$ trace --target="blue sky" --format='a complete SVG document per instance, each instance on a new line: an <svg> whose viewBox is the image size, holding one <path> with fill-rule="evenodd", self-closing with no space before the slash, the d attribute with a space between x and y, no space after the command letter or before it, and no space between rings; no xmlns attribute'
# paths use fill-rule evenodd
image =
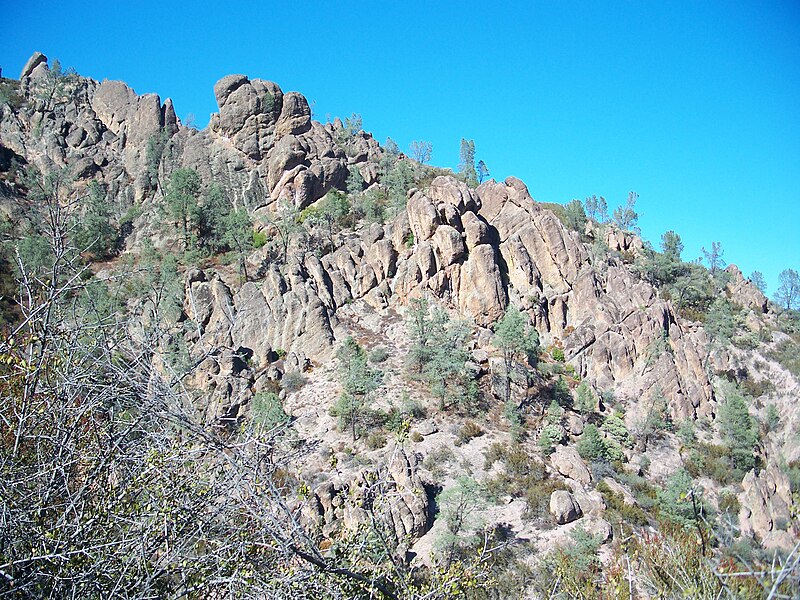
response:
<svg viewBox="0 0 800 600"><path fill-rule="evenodd" d="M225 74L240 73L275 81L286 91L299 90L310 100L317 120L361 113L365 128L382 141L389 135L404 149L415 138L433 142L433 164L456 167L460 138L474 139L478 158L484 160L497 180L513 174L525 181L536 200L560 203L594 194L606 196L610 207L623 202L632 189L639 193L640 224L646 238L657 244L662 232L672 228L684 238L684 260L699 257L701 247L721 241L726 261L736 263L747 274L757 269L765 273L771 295L783 268L800 268L800 4L794 0L750 2L473 2L253 2L184 4L144 0L134 3L64 1L50 4L16 2L3 7L0 25L0 65L5 76L17 77L26 59L36 49L89 77L126 80L138 93L154 92L172 98L182 119L191 113L201 128L216 109L212 85Z"/></svg>

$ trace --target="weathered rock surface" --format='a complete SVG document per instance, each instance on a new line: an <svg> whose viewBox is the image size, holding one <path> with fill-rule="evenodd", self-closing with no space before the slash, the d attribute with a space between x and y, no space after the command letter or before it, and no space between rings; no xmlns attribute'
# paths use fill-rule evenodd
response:
<svg viewBox="0 0 800 600"><path fill-rule="evenodd" d="M741 506L739 516L741 530L744 535L757 535L766 548L781 548L788 551L793 546L795 537L800 534L792 520L792 497L788 477L774 465L770 465L767 469L763 470L757 475L752 470L745 476L742 482L743 489L738 498Z"/></svg>
<svg viewBox="0 0 800 600"><path fill-rule="evenodd" d="M336 483L330 480L318 486L313 495L313 502L304 510L304 517L322 529L323 534L329 535L338 529L346 528L353 530L370 519L372 515L384 520L399 542L421 537L430 527L431 519L429 501L416 469L416 463L400 450L391 455L389 461L376 469L360 471L345 483Z"/></svg>
<svg viewBox="0 0 800 600"><path fill-rule="evenodd" d="M725 270L729 275L729 280L727 285L727 289L733 301L760 314L767 312L768 306L768 300L764 294L749 279L745 279L739 268L735 265L731 263Z"/></svg>
<svg viewBox="0 0 800 600"><path fill-rule="evenodd" d="M584 486L588 486L591 481L591 475L589 470L578 453L573 447L558 446L551 457L551 463L556 470L563 476L576 481Z"/></svg>
<svg viewBox="0 0 800 600"><path fill-rule="evenodd" d="M557 524L561 525L574 521L582 516L582 512L580 507L574 500L571 494L564 490L557 490L552 493L550 500L550 511L554 518Z"/></svg>

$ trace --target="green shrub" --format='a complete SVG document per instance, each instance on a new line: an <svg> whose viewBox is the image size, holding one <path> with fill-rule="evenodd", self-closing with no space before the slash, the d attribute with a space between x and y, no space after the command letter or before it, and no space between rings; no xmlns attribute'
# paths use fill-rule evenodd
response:
<svg viewBox="0 0 800 600"><path fill-rule="evenodd" d="M550 454L556 445L560 444L563 439L562 429L557 425L545 425L542 429L538 443L545 454Z"/></svg>
<svg viewBox="0 0 800 600"><path fill-rule="evenodd" d="M370 362L375 363L381 363L388 359L389 353L387 349L383 347L379 347L372 350L369 354L368 358Z"/></svg>
<svg viewBox="0 0 800 600"><path fill-rule="evenodd" d="M442 445L429 453L423 460L423 466L437 479L443 478L446 474L446 467L455 459L455 455L449 447Z"/></svg>
<svg viewBox="0 0 800 600"><path fill-rule="evenodd" d="M576 445L576 448L581 457L588 461L608 461L609 459L607 442L602 438L597 427L593 424L587 424L581 436Z"/></svg>
<svg viewBox="0 0 800 600"><path fill-rule="evenodd" d="M649 519L646 512L640 507L636 505L627 504L621 495L614 492L611 489L604 481L600 481L595 488L601 493L608 508L614 511L624 520L632 525L643 526L649 524Z"/></svg>
<svg viewBox="0 0 800 600"><path fill-rule="evenodd" d="M772 359L777 361L785 368L796 376L800 376L800 343L794 340L785 340L777 345L774 350L769 352L767 356Z"/></svg>
<svg viewBox="0 0 800 600"><path fill-rule="evenodd" d="M277 394L270 392L262 392L255 395L251 402L251 409L252 421L256 424L268 430L287 424L290 420L290 416L285 413L282 403Z"/></svg>
<svg viewBox="0 0 800 600"><path fill-rule="evenodd" d="M261 231L253 231L252 236L252 244L254 248L261 248L266 245L268 239L266 233Z"/></svg>
<svg viewBox="0 0 800 600"><path fill-rule="evenodd" d="M565 363L565 355L563 349L558 347L553 347L551 351L551 355L554 360L561 363Z"/></svg>

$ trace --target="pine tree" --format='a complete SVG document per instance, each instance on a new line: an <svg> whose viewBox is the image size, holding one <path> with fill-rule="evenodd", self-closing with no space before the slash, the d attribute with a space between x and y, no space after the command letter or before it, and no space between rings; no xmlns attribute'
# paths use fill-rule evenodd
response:
<svg viewBox="0 0 800 600"><path fill-rule="evenodd" d="M505 370L504 376L505 390L504 394L506 403L510 401L512 375L516 357L520 354L526 354L529 363L535 363L539 342L538 334L535 329L529 326L526 319L520 311L514 306L509 306L503 318L496 324L492 343L502 351Z"/></svg>

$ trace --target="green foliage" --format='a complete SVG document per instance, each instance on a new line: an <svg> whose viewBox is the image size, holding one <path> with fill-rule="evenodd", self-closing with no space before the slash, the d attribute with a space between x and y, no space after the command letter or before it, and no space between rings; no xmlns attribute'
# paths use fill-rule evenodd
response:
<svg viewBox="0 0 800 600"><path fill-rule="evenodd" d="M525 354L529 364L535 367L539 344L538 332L528 324L527 317L520 312L515 306L509 305L502 319L496 323L492 343L502 351L505 369L504 381L505 385L505 402L509 403L511 392L511 382L515 372L513 368L518 355Z"/></svg>
<svg viewBox="0 0 800 600"><path fill-rule="evenodd" d="M289 416L285 413L283 405L277 394L270 392L262 392L255 395L251 402L251 411L253 423L267 430L280 428L288 424L291 420Z"/></svg>
<svg viewBox="0 0 800 600"><path fill-rule="evenodd" d="M119 229L113 225L111 218L111 211L106 195L105 187L96 180L89 183L88 193L81 205L74 227L74 241L80 251L89 251L95 258L102 259L111 256L117 249L119 238Z"/></svg>
<svg viewBox="0 0 800 600"><path fill-rule="evenodd" d="M566 226L571 229L578 232L583 233L587 218L584 208L580 200L574 199L564 206L564 221Z"/></svg>
<svg viewBox="0 0 800 600"><path fill-rule="evenodd" d="M778 408L773 404L769 404L766 409L765 420L764 422L767 430L769 432L775 431L778 427L780 422L780 414Z"/></svg>
<svg viewBox="0 0 800 600"><path fill-rule="evenodd" d="M78 78L72 66L64 70L59 60L55 59L45 71L43 76L36 79L32 82L31 89L34 98L40 103L44 111L53 111L57 105L66 103L75 90Z"/></svg>
<svg viewBox="0 0 800 600"><path fill-rule="evenodd" d="M437 503L440 507L439 518L445 522L445 531L435 543L443 555L444 565L449 566L463 552L468 548L468 540L464 538L482 525L481 512L485 506L484 495L478 483L470 477L464 476L457 479L456 483L443 491L437 499Z"/></svg>
<svg viewBox="0 0 800 600"><path fill-rule="evenodd" d="M553 400L563 407L568 407L572 406L573 402L572 394L570 392L569 387L564 377L559 375L554 381L551 387L551 395Z"/></svg>
<svg viewBox="0 0 800 600"><path fill-rule="evenodd" d="M480 160L477 165L476 170L477 171L478 183L481 183L490 176L490 173L487 166L483 160Z"/></svg>
<svg viewBox="0 0 800 600"><path fill-rule="evenodd" d="M590 423L586 425L582 434L576 445L576 448L581 457L588 461L594 462L601 461L609 461L608 446L599 431L596 425Z"/></svg>
<svg viewBox="0 0 800 600"><path fill-rule="evenodd" d="M792 339L787 339L776 345L774 349L768 352L769 358L775 360L796 376L800 376L800 343Z"/></svg>
<svg viewBox="0 0 800 600"><path fill-rule="evenodd" d="M475 166L475 145L474 140L467 140L462 138L460 144L460 148L458 172L469 187L476 187L477 183L477 174Z"/></svg>
<svg viewBox="0 0 800 600"><path fill-rule="evenodd" d="M614 413L605 419L600 429L606 433L608 438L620 446L626 448L633 448L634 442L632 437L624 422L622 416L618 413Z"/></svg>
<svg viewBox="0 0 800 600"><path fill-rule="evenodd" d="M7 104L13 109L19 109L23 103L23 99L19 92L19 82L14 80L4 79L0 81L0 105Z"/></svg>
<svg viewBox="0 0 800 600"><path fill-rule="evenodd" d="M711 303L705 318L704 323L706 331L710 334L712 338L724 344L730 343L735 337L744 324L744 318L741 310L726 299L722 298L718 298Z"/></svg>
<svg viewBox="0 0 800 600"><path fill-rule="evenodd" d="M539 439L538 444L545 454L549 454L553 451L554 447L561 443L563 439L563 429L557 425L551 424L547 424L542 428Z"/></svg>
<svg viewBox="0 0 800 600"><path fill-rule="evenodd" d="M381 363L387 360L389 356L388 350L384 347L377 347L370 352L368 357L370 362L375 363Z"/></svg>
<svg viewBox="0 0 800 600"><path fill-rule="evenodd" d="M200 224L201 212L198 200L202 183L199 175L194 169L186 168L180 168L173 171L168 191L165 198L168 217L178 223L181 228L184 245L187 249L192 248L195 244L195 229Z"/></svg>
<svg viewBox="0 0 800 600"><path fill-rule="evenodd" d="M650 520L644 510L639 505L626 503L622 495L614 492L605 481L601 481L596 485L596 490L601 493L603 499L609 510L613 511L623 520L633 525L642 526L649 524Z"/></svg>
<svg viewBox="0 0 800 600"><path fill-rule="evenodd" d="M266 233L262 231L252 231L252 246L255 248L260 248L266 245L267 241L268 241Z"/></svg>
<svg viewBox="0 0 800 600"><path fill-rule="evenodd" d="M642 421L638 424L639 436L641 444L641 449L646 452L650 439L660 436L664 431L670 431L674 428L666 399L659 388L655 388L651 393L647 407L647 412Z"/></svg>
<svg viewBox="0 0 800 600"><path fill-rule="evenodd" d="M368 366L366 352L352 337L348 337L337 352L339 379L343 390L332 412L334 416L338 417L340 428L350 427L354 442L360 433L359 429L369 408L369 395L380 386L381 374Z"/></svg>
<svg viewBox="0 0 800 600"><path fill-rule="evenodd" d="M465 366L469 356L466 350L466 342L470 334L469 328L462 322L451 322L446 312L436 306L431 310L427 299L411 299L408 324L412 342L409 354L409 360L413 369L420 373L428 384L434 396L438 398L440 410L455 405L468 412L473 411L477 395L476 387Z"/></svg>
<svg viewBox="0 0 800 600"><path fill-rule="evenodd" d="M343 124L345 133L349 136L352 137L358 134L362 130L363 126L363 120L361 115L356 113L352 113L350 117L346 117Z"/></svg>
<svg viewBox="0 0 800 600"><path fill-rule="evenodd" d="M405 209L408 190L414 187L417 177L417 170L412 162L404 158L399 158L399 149L397 153L385 152L380 162L380 181L386 189L387 197L386 201L388 216L392 216Z"/></svg>
<svg viewBox="0 0 800 600"><path fill-rule="evenodd" d="M662 235L661 240L661 245L662 251L666 259L673 263L681 263L681 256L684 246L679 235L675 231L669 230Z"/></svg>
<svg viewBox="0 0 800 600"><path fill-rule="evenodd" d="M687 529L695 527L697 521L706 510L701 502L696 497L694 507L692 501L692 495L696 493L692 478L686 469L681 468L668 478L663 487L657 491L659 515ZM695 506L697 510L697 516L695 512Z"/></svg>
<svg viewBox="0 0 800 600"><path fill-rule="evenodd" d="M582 381L577 387L573 407L582 414L586 415L596 411L598 407L597 397L591 387L586 381Z"/></svg>
<svg viewBox="0 0 800 600"><path fill-rule="evenodd" d="M723 440L731 455L731 466L741 472L751 469L755 464L755 458L754 453L759 442L759 430L757 420L749 413L747 401L744 396L735 384L722 380L719 385L723 400L720 404L716 419Z"/></svg>
<svg viewBox="0 0 800 600"><path fill-rule="evenodd" d="M635 192L630 192L625 205L615 208L613 215L614 223L623 231L631 231L635 233L639 233L638 222L638 215L635 210L635 206L639 195Z"/></svg>
<svg viewBox="0 0 800 600"><path fill-rule="evenodd" d="M721 246L720 242L712 242L711 249L707 250L703 246L701 250L703 257L707 264L712 277L715 275L725 267L725 262L722 257L724 252Z"/></svg>
<svg viewBox="0 0 800 600"><path fill-rule="evenodd" d="M145 164L147 179L150 189L156 189L159 184L159 171L161 162L170 140L168 131L162 128L158 133L150 136L147 141L146 150L146 159Z"/></svg>
<svg viewBox="0 0 800 600"><path fill-rule="evenodd" d="M540 567L542 573L540 578L545 584L541 592L552 598L588 598L593 597L597 590L597 582L600 571L601 565L598 555L598 550L602 541L600 536L593 536L580 526L569 533L570 537L568 542L545 556Z"/></svg>
<svg viewBox="0 0 800 600"><path fill-rule="evenodd" d="M565 360L565 355L563 349L555 345L551 350L551 355L553 359L558 362L564 363L566 359Z"/></svg>
<svg viewBox="0 0 800 600"><path fill-rule="evenodd" d="M299 216L299 222L318 229L322 231L327 245L330 250L334 247L334 234L342 227L346 225L351 217L352 207L347 195L338 190L331 190L320 200L303 210Z"/></svg>
<svg viewBox="0 0 800 600"><path fill-rule="evenodd" d="M757 289L763 293L766 293L767 286L766 281L762 272L756 270L751 273L749 277L750 282L757 287Z"/></svg>

